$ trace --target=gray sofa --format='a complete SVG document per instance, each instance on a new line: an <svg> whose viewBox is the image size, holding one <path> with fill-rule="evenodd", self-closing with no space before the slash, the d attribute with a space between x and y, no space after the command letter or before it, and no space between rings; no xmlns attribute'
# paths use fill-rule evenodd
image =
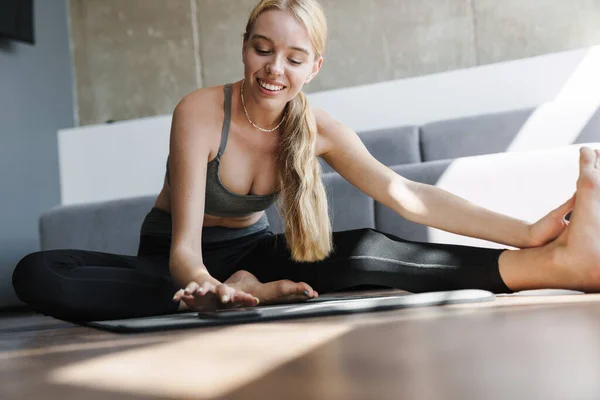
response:
<svg viewBox="0 0 600 400"><path fill-rule="evenodd" d="M536 157L524 155L530 164L519 164L515 158L502 155L535 109L527 109L437 122L419 126L408 126L358 133L367 149L380 161L402 176L412 180L435 185L451 165L459 160L466 161L468 175L463 180L467 184L480 185L488 179L495 179L500 183L501 177L481 177L474 179L472 175L484 169L477 166L483 161L492 159L500 166L492 170L499 173L505 168L501 165L513 164L513 171L521 169L535 169L540 162L546 162L548 167L555 166L560 171L565 168L556 165L560 153L546 152ZM131 255L136 255L140 225L145 215L153 205L156 196L149 196L81 205L57 206L44 213L39 219L40 245L42 250L69 248L83 249ZM329 198L330 213L335 231L367 227L373 228L409 239L420 241L430 241L431 237L426 227L409 222L361 192L342 178L323 162L323 178ZM600 142L600 110L580 133L574 143ZM277 233L281 232L281 221L274 205L266 211L273 231ZM568 158L562 158L564 165L571 165L575 162L572 149ZM504 181L510 187L516 179L512 175ZM536 190L531 196L548 196ZM11 279L6 270L2 279ZM499 193L505 193L510 189L503 188Z"/></svg>
<svg viewBox="0 0 600 400"><path fill-rule="evenodd" d="M431 123L421 126L406 126L358 133L364 144L373 156L399 174L409 179L429 184L436 184L439 178L456 159L504 152L534 110L528 109ZM140 224L155 200L155 195L89 204L53 207L40 217L40 249L76 248L127 254L136 254ZM412 240L429 241L428 230L424 227L406 220L364 194L346 181L323 162L323 178L329 198L330 213L335 231L367 227L374 228ZM580 133L574 143L600 142L600 109ZM274 205L266 211L273 231L277 233L282 231L280 218Z"/></svg>

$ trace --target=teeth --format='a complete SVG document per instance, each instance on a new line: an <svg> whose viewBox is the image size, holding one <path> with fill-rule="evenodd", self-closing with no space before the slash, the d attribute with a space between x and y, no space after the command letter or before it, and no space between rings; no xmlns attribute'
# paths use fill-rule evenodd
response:
<svg viewBox="0 0 600 400"><path fill-rule="evenodd" d="M259 79L259 84L264 88L271 91L278 91L283 89L283 86L277 86L268 84L260 80Z"/></svg>

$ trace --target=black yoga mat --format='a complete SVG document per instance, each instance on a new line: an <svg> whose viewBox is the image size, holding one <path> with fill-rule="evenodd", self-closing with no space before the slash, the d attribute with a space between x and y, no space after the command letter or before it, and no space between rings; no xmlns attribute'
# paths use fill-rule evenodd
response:
<svg viewBox="0 0 600 400"><path fill-rule="evenodd" d="M380 311L412 307L419 307L474 302L491 301L495 299L495 295L489 291L473 289L464 290L422 293L416 294L405 292L400 294L381 296L352 296L340 297L333 295L327 295L301 303L228 309L214 312L193 312L189 311L159 316L114 320L89 322L84 325L104 330L119 332L142 332L246 323L252 323L288 319Z"/></svg>

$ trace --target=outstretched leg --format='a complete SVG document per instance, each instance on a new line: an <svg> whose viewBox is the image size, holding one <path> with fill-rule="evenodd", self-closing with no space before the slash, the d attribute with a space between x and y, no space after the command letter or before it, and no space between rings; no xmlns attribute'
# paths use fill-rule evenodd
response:
<svg viewBox="0 0 600 400"><path fill-rule="evenodd" d="M486 289L498 293L511 292L501 279L498 267L498 259L504 250L446 244L424 243L409 241L387 233L368 228L333 232L334 251L328 257L320 262L299 263L291 260L290 253L286 246L284 234L264 236L256 246L237 262L233 268L250 272L261 282L265 283L288 279L295 282L305 282L320 294L364 285L391 287L414 292L453 290L472 288Z"/></svg>
<svg viewBox="0 0 600 400"><path fill-rule="evenodd" d="M577 199L570 220L570 224L556 240L543 247L503 252L499 260L500 273L507 286L514 290L546 288L560 288L596 292L600 290L600 151L584 147L580 151L580 174L577 183Z"/></svg>
<svg viewBox="0 0 600 400"><path fill-rule="evenodd" d="M236 264L235 268L250 271L260 282L270 282L282 279L305 282L320 293L361 285L375 285L388 286L415 292L476 288L499 292L506 292L529 289L559 288L589 291L600 291L600 199L600 153L583 147L580 158L580 176L577 183L577 198L569 225L557 239L542 247L517 250L504 250L445 244L412 242L374 229L359 229L334 233L334 252L325 260L313 263L297 263L291 260L283 234L266 236Z"/></svg>

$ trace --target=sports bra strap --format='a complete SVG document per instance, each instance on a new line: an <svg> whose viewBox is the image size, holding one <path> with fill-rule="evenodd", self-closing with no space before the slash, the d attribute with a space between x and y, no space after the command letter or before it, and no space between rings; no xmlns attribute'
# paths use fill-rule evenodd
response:
<svg viewBox="0 0 600 400"><path fill-rule="evenodd" d="M224 118L220 145L218 153L218 157L220 158L224 152L228 137L230 126L231 117L232 99L232 84L226 84L224 87Z"/></svg>

